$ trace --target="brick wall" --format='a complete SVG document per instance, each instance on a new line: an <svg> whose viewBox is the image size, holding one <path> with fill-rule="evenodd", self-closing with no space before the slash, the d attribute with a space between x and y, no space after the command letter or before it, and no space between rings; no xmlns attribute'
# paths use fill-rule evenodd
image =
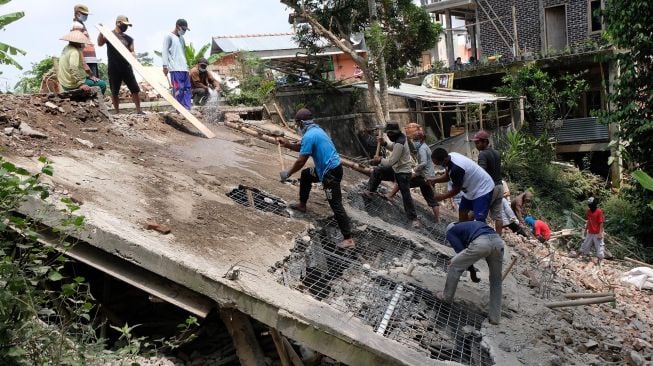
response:
<svg viewBox="0 0 653 366"><path fill-rule="evenodd" d="M490 10L488 3L500 19L496 23L510 47L504 42L484 12L479 6L478 14L480 25L480 47L481 55L488 56L499 54L508 59L512 57L512 43L513 29L512 6L516 7L516 15L519 46L522 51L526 49L535 52L543 52L542 37L544 30L544 8L553 6L566 5L567 37L569 47L573 48L576 44L584 42L590 39L595 41L599 38L599 34L589 34L589 0L541 0L542 4L540 9L540 0L479 0L490 16L495 17ZM500 26L499 21L503 23L508 33Z"/></svg>

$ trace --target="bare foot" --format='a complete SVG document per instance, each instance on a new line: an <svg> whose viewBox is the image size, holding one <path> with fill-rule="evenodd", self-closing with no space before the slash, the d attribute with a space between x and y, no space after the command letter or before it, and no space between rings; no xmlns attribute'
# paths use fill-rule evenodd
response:
<svg viewBox="0 0 653 366"><path fill-rule="evenodd" d="M438 291L434 293L434 297L438 300L443 302L445 301L444 297L444 293L442 291Z"/></svg>
<svg viewBox="0 0 653 366"><path fill-rule="evenodd" d="M355 243L354 243L353 239L349 238L351 239L346 239L337 244L336 246L341 249L346 249L355 247Z"/></svg>

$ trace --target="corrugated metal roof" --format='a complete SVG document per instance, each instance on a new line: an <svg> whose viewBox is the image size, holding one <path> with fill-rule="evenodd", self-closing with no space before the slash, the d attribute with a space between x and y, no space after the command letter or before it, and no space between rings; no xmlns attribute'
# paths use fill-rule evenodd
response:
<svg viewBox="0 0 653 366"><path fill-rule="evenodd" d="M483 104L492 103L499 100L508 100L508 98L502 97L495 94L489 93L471 91L448 89L443 89L431 88L410 84L401 83L400 88L388 87L388 93L392 95L396 95L424 101L463 104ZM358 88L367 89L367 84L363 83L359 83L351 86Z"/></svg>
<svg viewBox="0 0 653 366"><path fill-rule="evenodd" d="M597 117L588 117L586 118L568 119L563 121L559 127L549 130L551 135L555 136L557 143L576 143L581 142L604 141L609 140L609 133L607 125L599 123ZM537 123L536 126L536 132L538 135L542 133L543 127L541 123Z"/></svg>
<svg viewBox="0 0 653 366"><path fill-rule="evenodd" d="M240 35L230 36L221 36L212 38L214 42L222 52L230 53L240 51L261 51L278 50L299 49L298 45L293 39L294 33L278 33L276 34Z"/></svg>

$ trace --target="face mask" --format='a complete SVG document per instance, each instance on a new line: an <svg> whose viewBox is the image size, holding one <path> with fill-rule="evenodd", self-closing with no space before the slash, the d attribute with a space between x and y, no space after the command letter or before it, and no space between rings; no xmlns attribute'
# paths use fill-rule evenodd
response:
<svg viewBox="0 0 653 366"><path fill-rule="evenodd" d="M121 31L122 32L126 32L128 30L128 26L123 24L122 23L119 27L119 28Z"/></svg>
<svg viewBox="0 0 653 366"><path fill-rule="evenodd" d="M416 148L419 148L421 146L422 142L419 140L413 140L413 143Z"/></svg>
<svg viewBox="0 0 653 366"><path fill-rule="evenodd" d="M78 17L78 20L83 23L84 22L86 22L88 18L88 15L84 14L80 14Z"/></svg>
<svg viewBox="0 0 653 366"><path fill-rule="evenodd" d="M185 29L179 29L178 32L179 36L181 36L185 35L186 31Z"/></svg>
<svg viewBox="0 0 653 366"><path fill-rule="evenodd" d="M199 69L201 72L205 72L207 71L207 67L205 66L200 66Z"/></svg>

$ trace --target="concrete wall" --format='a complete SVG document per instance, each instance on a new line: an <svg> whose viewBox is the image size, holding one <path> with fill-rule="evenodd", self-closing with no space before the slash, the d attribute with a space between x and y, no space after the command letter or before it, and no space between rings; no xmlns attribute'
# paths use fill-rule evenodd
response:
<svg viewBox="0 0 653 366"><path fill-rule="evenodd" d="M362 78L356 78L355 75L357 71L357 66L350 56L346 54L340 54L334 55L332 57L334 67L335 79L338 80L349 79L347 80L351 82L358 81ZM366 54L362 53L361 56L366 57ZM362 77L362 74L359 70L358 72Z"/></svg>
<svg viewBox="0 0 653 366"><path fill-rule="evenodd" d="M547 50L544 44L544 8L562 5L566 5L566 18L568 46L571 48L588 40L597 41L601 37L597 34L589 32L590 19L589 12L589 2L585 0L487 0L500 20L495 22L508 42L513 33L512 6L515 6L518 32L518 40L521 51L525 49L535 52L542 52ZM479 9L478 13L480 25L481 55L486 56L501 54L505 58L512 58L511 46L506 45L483 11ZM504 24L509 33L505 33L504 28L500 26L499 21Z"/></svg>

